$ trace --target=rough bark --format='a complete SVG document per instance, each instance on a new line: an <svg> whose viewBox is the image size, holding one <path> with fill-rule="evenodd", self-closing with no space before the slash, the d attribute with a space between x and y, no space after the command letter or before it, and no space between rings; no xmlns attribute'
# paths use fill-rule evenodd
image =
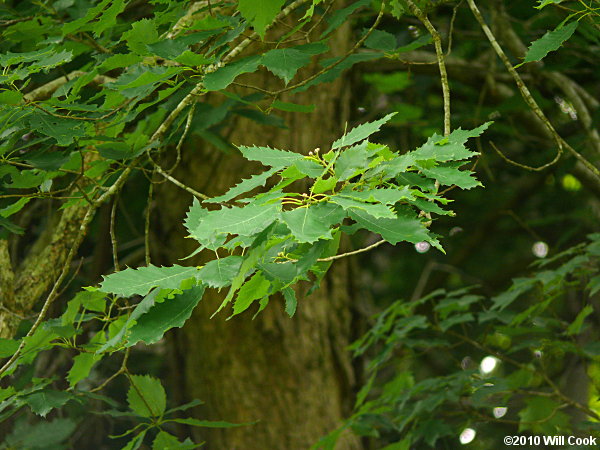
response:
<svg viewBox="0 0 600 450"><path fill-rule="evenodd" d="M352 339L351 282L347 263L343 260L335 263L328 277L317 292L308 297L301 295L296 316L290 319L284 312L281 299L273 298L265 311L252 320L253 310L226 322L227 314L222 313L210 319L223 297L214 291L206 295L190 320L174 340L173 357L177 385L187 400L198 398L207 403L200 412L205 418L238 422L260 421L254 425L235 429L202 431L198 436L207 441L208 449L305 449L337 426L350 411L354 378L349 352L345 349ZM256 124L245 119L238 121L229 138L232 143L250 145L268 145L305 153L317 147L325 147L340 134L348 115L350 91L347 81L340 81L315 88L292 100L302 103L315 103L318 109L311 115L291 115L285 118L289 129L278 129ZM200 144L186 152L177 177L199 191L211 195L219 194L257 169L236 155L228 155ZM189 241L183 239L182 219L191 201L187 194L171 186L164 186L157 197L164 254L171 261L189 254L193 249ZM347 435L340 443L340 448L360 448L358 440ZM346 34L338 43L341 52L350 40ZM269 83L266 74L259 82Z"/></svg>

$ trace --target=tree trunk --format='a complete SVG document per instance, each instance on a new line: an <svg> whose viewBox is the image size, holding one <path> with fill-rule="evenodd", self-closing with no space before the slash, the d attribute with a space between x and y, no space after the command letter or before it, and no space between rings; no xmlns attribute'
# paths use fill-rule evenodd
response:
<svg viewBox="0 0 600 450"><path fill-rule="evenodd" d="M282 299L274 297L265 310L252 320L255 308L226 322L227 311L210 320L224 293L208 292L189 321L173 340L173 368L177 388L185 393L181 401L197 398L207 403L199 413L205 419L244 422L259 421L253 425L231 429L202 430L197 437L207 441L207 448L233 450L306 449L341 423L351 410L355 380L350 355L346 348L353 337L349 265L343 260L335 263L318 291L308 297L300 295L297 314L291 319L284 313ZM342 133L349 109L349 84L347 80L339 80L310 90L287 100L302 103L314 103L317 109L311 114L285 116L288 129L267 127L245 119L238 120L228 139L235 144L271 146L305 153L317 147L325 148ZM219 195L258 168L236 155L229 155L199 143L193 148L188 148L175 177L208 195ZM171 262L190 253L195 248L183 236L182 220L191 200L182 190L164 185L157 198L156 215L160 215L160 242L164 243L163 252ZM360 448L359 441L350 435L340 439L340 448ZM251 82L265 85L273 80L264 74ZM350 41L346 32L338 44L342 52Z"/></svg>

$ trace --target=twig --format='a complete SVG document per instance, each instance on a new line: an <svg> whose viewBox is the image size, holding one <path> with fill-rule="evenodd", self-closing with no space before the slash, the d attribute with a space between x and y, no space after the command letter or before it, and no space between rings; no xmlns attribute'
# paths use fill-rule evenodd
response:
<svg viewBox="0 0 600 450"><path fill-rule="evenodd" d="M458 8L462 5L462 0L457 4L455 5L453 9L449 27L448 36L448 43L447 45L446 56L449 56L451 52L453 40L453 36L454 26L455 21Z"/></svg>
<svg viewBox="0 0 600 450"><path fill-rule="evenodd" d="M553 160L540 166L536 167L531 166L520 163L513 160L509 158L500 150L498 148L494 143L495 142L490 141L490 144L502 159L508 163L515 166L526 170L533 171L537 172L542 171L558 162L561 156L561 152L557 152L557 153Z"/></svg>
<svg viewBox="0 0 600 450"><path fill-rule="evenodd" d="M386 242L388 242L382 239L364 248L336 255L324 258L317 259L318 262L326 262L331 261L358 254L366 252L381 245Z"/></svg>
<svg viewBox="0 0 600 450"><path fill-rule="evenodd" d="M113 374L108 378L101 384L95 388L91 389L90 392L93 393L101 390L107 385L114 379L118 376L126 372L127 368L126 367L130 352L130 347L126 348L123 360L121 366L118 371Z"/></svg>
<svg viewBox="0 0 600 450"><path fill-rule="evenodd" d="M171 182L182 189L188 192L196 197L200 199L206 200L210 198L210 197L195 190L176 179L169 174L160 167L157 163L152 160L152 162L157 172Z"/></svg>
<svg viewBox="0 0 600 450"><path fill-rule="evenodd" d="M444 135L446 136L451 133L451 121L450 98L450 91L446 67L444 58L445 58L440 34L432 24L425 13L411 0L405 0L413 13L425 26L433 38L436 55L440 73L440 79L442 87L444 106Z"/></svg>
<svg viewBox="0 0 600 450"><path fill-rule="evenodd" d="M117 272L121 269L119 268L118 251L118 245L115 232L115 225L116 209L119 202L119 196L115 195L113 199L111 210L110 222L110 226L109 230L111 241L112 250L115 272Z"/></svg>

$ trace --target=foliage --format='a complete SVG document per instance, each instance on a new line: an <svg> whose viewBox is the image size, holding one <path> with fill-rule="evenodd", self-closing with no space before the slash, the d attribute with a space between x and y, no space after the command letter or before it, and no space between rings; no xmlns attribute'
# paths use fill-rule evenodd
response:
<svg viewBox="0 0 600 450"><path fill-rule="evenodd" d="M381 235L383 240L393 244L404 241L415 243L426 241L441 249L440 244L414 209L441 214L452 214L438 205L448 203L438 192L435 182L469 189L479 184L467 171L459 170L465 159L475 155L465 147L466 140L482 133L487 124L471 132L457 130L447 137L433 136L419 149L402 154L395 153L385 146L369 143L366 139L393 115L356 127L333 143L331 150L321 155L319 149L306 156L292 152L269 148L241 147L241 152L247 159L258 161L271 169L238 184L222 196L203 202L212 203L230 201L263 184L274 174L278 177L271 190L235 201L243 206L223 206L219 209L207 210L196 201L189 210L185 224L191 238L199 242L198 252L205 249L215 252L221 249L229 253L197 269L178 266L158 268L153 266L124 270L108 276L101 285L101 291L122 296L147 295L150 289L177 289L184 280L193 278L196 283L221 288L231 286L217 313L233 300L233 315L241 314L258 300L261 311L276 292L286 293L286 310L292 312L297 308L293 287L298 281L308 280L310 271L319 279L323 278L338 248L341 230L365 229ZM295 182L308 186L307 192L284 192L283 188ZM152 313L142 301L138 307ZM353 223L343 224L345 219L350 219Z"/></svg>
<svg viewBox="0 0 600 450"><path fill-rule="evenodd" d="M591 371L597 370L598 342L586 340L590 325L585 319L592 313L591 298L600 290L599 281L600 234L589 235L589 241L547 260L539 261L534 265L540 270L527 277L514 279L509 289L491 298L479 294L474 287L451 291L439 289L413 302L397 301L374 318L374 326L351 347L356 357L372 351L372 358L368 368L369 381L358 395L354 413L342 427L323 439L318 447L332 448L341 431L349 427L360 436L385 436L401 448L451 446L459 431L467 427L484 430L482 448L488 448L510 432L510 425L518 426L518 431L544 435L571 434L597 436L599 412L566 396L552 379L572 357L584 361ZM418 372L420 358L444 359L450 349L458 349L469 356L453 362L454 372L441 376L424 376ZM582 292L584 307L573 317L564 321L564 299L572 292ZM568 408L584 411L592 420L569 420ZM496 424L493 430L485 424Z"/></svg>

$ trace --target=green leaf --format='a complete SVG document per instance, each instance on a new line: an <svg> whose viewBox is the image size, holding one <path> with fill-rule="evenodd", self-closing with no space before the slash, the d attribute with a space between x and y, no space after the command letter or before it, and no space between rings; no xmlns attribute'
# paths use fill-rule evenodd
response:
<svg viewBox="0 0 600 450"><path fill-rule="evenodd" d="M70 387L74 387L78 382L88 377L91 370L95 363L99 361L102 357L102 355L93 353L83 353L83 352L73 358L73 365L69 371L67 377L68 382Z"/></svg>
<svg viewBox="0 0 600 450"><path fill-rule="evenodd" d="M146 434L148 430L146 429L140 433L132 438L122 449L123 450L137 450L142 444Z"/></svg>
<svg viewBox="0 0 600 450"><path fill-rule="evenodd" d="M553 435L558 433L562 430L568 429L569 416L563 412L559 410L560 404L554 399L547 397L532 397L525 400L527 406L518 413L521 422L519 425L519 433L528 430L536 434Z"/></svg>
<svg viewBox="0 0 600 450"><path fill-rule="evenodd" d="M259 271L246 282L242 286L238 292L236 300L234 304L232 316L231 317L241 313L248 309L253 302L268 295L271 285L271 284Z"/></svg>
<svg viewBox="0 0 600 450"><path fill-rule="evenodd" d="M158 84L170 78L184 69L178 67L150 67L139 64L132 67L119 77L116 81L106 85L109 89L117 89L122 96L129 98L144 97L154 91ZM161 93L168 91L165 88Z"/></svg>
<svg viewBox="0 0 600 450"><path fill-rule="evenodd" d="M243 260L241 256L232 255L224 258L218 258L211 261L201 268L198 274L198 278L204 283L213 288L221 288L230 285L232 280L238 273Z"/></svg>
<svg viewBox="0 0 600 450"><path fill-rule="evenodd" d="M539 5L534 7L537 9L541 9L550 4L559 4L564 0L538 0Z"/></svg>
<svg viewBox="0 0 600 450"><path fill-rule="evenodd" d="M151 309L155 302L161 291L160 289L155 289L143 298L141 302L136 305L129 317L125 316L120 316L117 320L113 321L109 327L109 340L100 348L96 352L96 354L102 353L121 343L127 331L137 320L140 317Z"/></svg>
<svg viewBox="0 0 600 450"><path fill-rule="evenodd" d="M273 21L281 9L281 8L285 2L284 0L263 0L259 2L252 0L238 0L238 10L242 15L254 29L259 36L264 39L264 36L267 28Z"/></svg>
<svg viewBox="0 0 600 450"><path fill-rule="evenodd" d="M282 212L281 217L282 221L286 224L294 236L295 240L301 243L311 243L321 239L332 239L331 226L340 222L345 216L343 209L337 205L331 203L323 202L305 207L300 207L290 211Z"/></svg>
<svg viewBox="0 0 600 450"><path fill-rule="evenodd" d="M296 311L297 305L297 301L295 292L290 286L282 290L284 296L285 302L285 312L290 316L288 317L293 317Z"/></svg>
<svg viewBox="0 0 600 450"><path fill-rule="evenodd" d="M25 403L28 404L32 411L36 414L44 417L53 409L61 407L70 400L73 399L73 395L65 391L43 390L29 395L24 399Z"/></svg>
<svg viewBox="0 0 600 450"><path fill-rule="evenodd" d="M95 36L98 37L106 30L114 27L117 23L116 18L125 8L125 0L114 0L110 2L110 6L103 12L99 19L95 21L91 27L91 31L93 31Z"/></svg>
<svg viewBox="0 0 600 450"><path fill-rule="evenodd" d="M425 34L418 37L418 38L406 45L396 48L394 52L397 54L412 51L427 45L432 42L432 36L429 34Z"/></svg>
<svg viewBox="0 0 600 450"><path fill-rule="evenodd" d="M332 150L335 150L339 148L349 146L368 138L370 136L378 131L382 125L389 121L396 113L392 113L379 120L362 124L354 128L349 132L333 143Z"/></svg>
<svg viewBox="0 0 600 450"><path fill-rule="evenodd" d="M239 150L246 159L253 161L259 161L264 165L279 169L281 168L288 167L304 158L301 154L288 151L280 150L267 147L254 147L238 146Z"/></svg>
<svg viewBox="0 0 600 450"><path fill-rule="evenodd" d="M445 167L440 166L429 169L422 169L421 172L431 178L435 179L442 185L455 185L462 189L470 189L474 187L483 185L478 180L473 177L471 172L466 170L460 170L455 167Z"/></svg>
<svg viewBox="0 0 600 450"><path fill-rule="evenodd" d="M492 298L492 302L493 304L492 309L501 311L515 301L519 296L533 288L536 284L536 280L532 278L514 278L511 288Z"/></svg>
<svg viewBox="0 0 600 450"><path fill-rule="evenodd" d="M175 58L175 61L188 66L199 66L214 63L214 57L208 57L204 55L195 53L191 51L186 50Z"/></svg>
<svg viewBox="0 0 600 450"><path fill-rule="evenodd" d="M332 31L336 29L344 23L345 23L349 15L350 15L359 8L364 6L368 7L371 3L370 0L360 0L342 9L335 11L327 20L329 25L326 30L322 33L321 38L325 37L327 35Z"/></svg>
<svg viewBox="0 0 600 450"><path fill-rule="evenodd" d="M335 162L334 169L336 175L340 181L344 181L353 177L357 173L365 171L368 167L368 162L370 155L367 149L367 145L362 144L347 148L341 152L339 156Z"/></svg>
<svg viewBox="0 0 600 450"><path fill-rule="evenodd" d="M276 49L269 51L263 55L260 63L275 75L284 80L286 85L293 78L299 69L309 64L311 60L311 55L295 48L287 48L283 49Z"/></svg>
<svg viewBox="0 0 600 450"><path fill-rule="evenodd" d="M197 267L185 267L177 265L170 267L158 267L151 265L134 269L130 268L103 277L104 281L100 285L100 290L103 292L116 294L125 297L129 297L133 295L146 295L153 288L158 286L162 289L178 289L183 281L190 278L199 276Z"/></svg>
<svg viewBox="0 0 600 450"><path fill-rule="evenodd" d="M320 164L313 160L310 160L304 157L299 160L295 162L293 166L290 166L290 168L294 167L300 173L311 178L316 178L320 177L323 173L324 167ZM284 176L282 172L282 177Z"/></svg>
<svg viewBox="0 0 600 450"><path fill-rule="evenodd" d="M72 119L57 117L44 113L34 112L29 119L29 123L32 129L39 131L40 133L54 138L60 146L68 146L73 142L74 138L87 136L88 130L87 123L83 121Z"/></svg>
<svg viewBox="0 0 600 450"><path fill-rule="evenodd" d="M111 0L102 0L100 3L93 7L88 9L86 14L81 18L64 23L62 27L62 35L65 36L80 30L87 24L97 17L104 9L107 5L111 3Z"/></svg>
<svg viewBox="0 0 600 450"><path fill-rule="evenodd" d="M462 323L468 322L472 322L475 320L473 315L470 313L463 313L465 314L453 315L439 323L440 329L444 332L453 326Z"/></svg>
<svg viewBox="0 0 600 450"><path fill-rule="evenodd" d="M233 298L235 294L242 285L248 273L253 269L254 269L260 258L264 256L265 252L275 244L274 241L270 243L261 239L260 243L253 244L252 248L247 253L240 267L238 274L232 279L230 288L227 295L219 307L211 317L211 318L224 308Z"/></svg>
<svg viewBox="0 0 600 450"><path fill-rule="evenodd" d="M51 330L47 326L42 326L36 330L32 336L23 338L25 342L25 346L23 348L21 361L24 363L30 363L40 351L45 350L52 347L52 342L59 337L57 333Z"/></svg>
<svg viewBox="0 0 600 450"><path fill-rule="evenodd" d="M592 277L589 282L587 287L590 291L590 295L595 295L600 289L600 275L595 275L597 276Z"/></svg>
<svg viewBox="0 0 600 450"><path fill-rule="evenodd" d="M236 197L241 194L251 191L257 187L264 186L268 178L269 178L279 169L276 167L260 174L254 175L250 178L244 180L235 186L231 188L223 195L204 201L207 203L217 203L226 202Z"/></svg>
<svg viewBox="0 0 600 450"><path fill-rule="evenodd" d="M550 52L558 50L562 44L572 36L579 23L578 21L572 21L566 25L557 27L557 29L548 32L543 36L531 44L526 54L523 62L515 67L517 67L530 62L539 61L545 57Z"/></svg>
<svg viewBox="0 0 600 450"><path fill-rule="evenodd" d="M578 314L575 319L568 327L565 333L570 336L575 335L580 333L583 326L585 320L588 316L594 312L593 305L586 305Z"/></svg>
<svg viewBox="0 0 600 450"><path fill-rule="evenodd" d="M57 53L53 53L38 61L34 65L42 69L47 70L68 62L72 60L73 56L72 51L62 51Z"/></svg>
<svg viewBox="0 0 600 450"><path fill-rule="evenodd" d="M11 356L15 353L19 346L19 342L12 339L0 338L0 358L6 358Z"/></svg>
<svg viewBox="0 0 600 450"><path fill-rule="evenodd" d="M143 58L139 55L132 53L124 53L120 54L116 54L112 55L106 59L98 66L97 65L97 70L102 73L118 68L129 67L141 62Z"/></svg>
<svg viewBox="0 0 600 450"><path fill-rule="evenodd" d="M193 418L182 418L180 419L174 419L170 421L174 422L179 423L187 425L199 427L216 428L227 428L243 426L250 425L254 423L241 423L237 424L224 421L218 421L200 420Z"/></svg>
<svg viewBox="0 0 600 450"><path fill-rule="evenodd" d="M59 445L70 437L75 430L77 425L74 420L67 418L57 418L51 421L41 421L30 425L27 421L18 421L11 434L7 436L3 443L11 448L28 449L38 449L65 448Z"/></svg>
<svg viewBox="0 0 600 450"><path fill-rule="evenodd" d="M127 393L127 397L129 408L141 417L161 417L166 408L166 394L163 387L158 379L152 377L147 375L131 375L129 378L131 385Z"/></svg>
<svg viewBox="0 0 600 450"><path fill-rule="evenodd" d="M83 307L88 310L98 312L104 312L106 307L107 302L105 293L94 288L86 288L86 290L78 293L76 297Z"/></svg>
<svg viewBox="0 0 600 450"><path fill-rule="evenodd" d="M385 240L393 245L403 241L414 243L425 241L430 241L428 231L419 219L412 214L405 213L400 215L396 219L380 218L376 218L364 211L357 209L353 209L350 213L350 217L358 223L361 227L378 234Z"/></svg>
<svg viewBox="0 0 600 450"><path fill-rule="evenodd" d="M254 72L257 70L261 60L261 55L254 55L239 60L221 67L215 71L207 74L204 78L204 87L209 91L215 91L224 89L234 81L236 77L244 73L249 73Z"/></svg>
<svg viewBox="0 0 600 450"><path fill-rule="evenodd" d="M377 50L380 50L388 52L393 51L397 47L397 43L396 38L393 34L380 30L373 30L364 43L365 47Z"/></svg>
<svg viewBox="0 0 600 450"><path fill-rule="evenodd" d="M346 188L338 193L341 195L368 202L378 202L387 205L393 205L402 200L412 200L414 197L412 191L406 186L398 188L371 188L358 191Z"/></svg>
<svg viewBox="0 0 600 450"><path fill-rule="evenodd" d="M388 207L380 203L368 203L363 201L358 198L354 198L349 196L339 194L341 195L335 195L330 197L330 202L335 203L339 205L350 214L358 211L362 211L373 217L378 219L381 218L396 219L396 214Z"/></svg>
<svg viewBox="0 0 600 450"><path fill-rule="evenodd" d="M47 171L53 171L63 167L71 159L71 155L65 152L45 151L44 150L37 152L31 152L31 155L27 157L26 161L36 168L38 168Z"/></svg>
<svg viewBox="0 0 600 450"><path fill-rule="evenodd" d="M123 34L122 40L126 41L129 48L135 53L142 55L150 54L147 48L147 44L151 44L157 41L159 37L154 20L150 19L141 19L133 24L131 29Z"/></svg>
<svg viewBox="0 0 600 450"><path fill-rule="evenodd" d="M314 184L311 188L311 192L314 194L321 194L328 191L333 191L333 190L337 184L338 180L335 176L331 176L325 179L321 178L317 179Z"/></svg>
<svg viewBox="0 0 600 450"><path fill-rule="evenodd" d="M188 438L184 442L180 442L176 437L164 431L160 431L156 436L153 442L152 447L153 450L193 450L199 446L194 443Z"/></svg>
<svg viewBox="0 0 600 450"><path fill-rule="evenodd" d="M488 122L472 130L463 130L460 128L453 131L448 137L442 137L436 134L429 138L425 144L416 150L407 154L413 161L430 160L435 160L441 162L454 161L458 161L470 158L478 153L470 151L464 145L469 138L480 136L489 126L492 122Z"/></svg>
<svg viewBox="0 0 600 450"><path fill-rule="evenodd" d="M7 218L16 213L20 211L32 198L30 197L22 197L15 202L11 204L4 208L0 209L0 216Z"/></svg>
<svg viewBox="0 0 600 450"><path fill-rule="evenodd" d="M172 39L166 39L158 41L152 44L147 45L147 49L152 53L163 58L173 60L179 56L187 50L188 50L188 45L184 42L180 40Z"/></svg>
<svg viewBox="0 0 600 450"><path fill-rule="evenodd" d="M195 307L202 298L205 289L204 286L195 286L179 294L175 294L173 298L169 298L160 303L154 305L144 314L137 319L136 324L131 327L129 331L128 342L127 346L129 347L141 341L147 344L151 344L160 340L166 331L176 327L181 328L191 315Z"/></svg>
<svg viewBox="0 0 600 450"><path fill-rule="evenodd" d="M194 197L191 205L188 211L184 220L184 225L188 232L188 233L192 233L192 232L204 218L208 212L208 210L204 209L201 205L197 198Z"/></svg>
<svg viewBox="0 0 600 450"><path fill-rule="evenodd" d="M19 91L7 90L3 90L5 91L0 92L0 104L17 105L21 103L23 96Z"/></svg>
<svg viewBox="0 0 600 450"><path fill-rule="evenodd" d="M232 234L243 236L251 236L263 230L275 220L276 220L279 214L279 205L275 204L259 204L251 203L242 208L238 207L223 207L218 210L209 211L197 227L190 235L199 240L207 240L214 236Z"/></svg>

